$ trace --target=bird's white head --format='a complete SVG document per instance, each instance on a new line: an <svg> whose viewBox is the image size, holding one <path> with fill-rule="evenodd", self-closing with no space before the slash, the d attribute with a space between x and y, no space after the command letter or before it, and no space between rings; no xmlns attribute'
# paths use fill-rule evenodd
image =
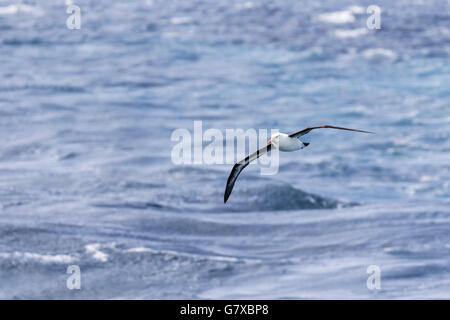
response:
<svg viewBox="0 0 450 320"><path fill-rule="evenodd" d="M276 147L278 147L280 142L280 133L275 133L271 135L271 138L268 142L268 144L271 144L275 146Z"/></svg>

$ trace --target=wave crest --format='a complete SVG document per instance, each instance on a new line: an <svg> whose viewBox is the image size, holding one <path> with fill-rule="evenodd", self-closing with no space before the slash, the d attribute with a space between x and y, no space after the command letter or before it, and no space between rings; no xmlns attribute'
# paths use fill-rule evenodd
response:
<svg viewBox="0 0 450 320"><path fill-rule="evenodd" d="M251 187L243 191L239 191L234 194L234 199L230 199L230 207L232 210L249 211L271 211L294 210L321 209L330 209L355 204L346 203L332 199L328 199L319 195L311 194L287 184L277 185L279 184L270 184L260 188Z"/></svg>

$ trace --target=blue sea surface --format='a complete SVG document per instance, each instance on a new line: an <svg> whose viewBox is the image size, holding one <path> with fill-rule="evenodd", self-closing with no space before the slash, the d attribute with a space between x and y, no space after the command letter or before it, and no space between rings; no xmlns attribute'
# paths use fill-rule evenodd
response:
<svg viewBox="0 0 450 320"><path fill-rule="evenodd" d="M449 1L380 0L375 4L381 7L381 30L369 30L366 26L368 1L171 0L119 1L96 0L28 1L0 0L0 299L362 299L450 299L450 5ZM203 129L277 129L289 133L313 125L328 124L374 131L375 135L317 129L303 138L312 144L301 151L281 154L278 175L261 176L257 164L244 169L227 204L223 204L223 193L232 164L173 164L171 133L181 127L193 132L194 121L203 121ZM67 7L73 3L81 8L81 30L66 28ZM68 265L81 267L81 291L66 288ZM380 289L368 289L368 266L380 267Z"/></svg>

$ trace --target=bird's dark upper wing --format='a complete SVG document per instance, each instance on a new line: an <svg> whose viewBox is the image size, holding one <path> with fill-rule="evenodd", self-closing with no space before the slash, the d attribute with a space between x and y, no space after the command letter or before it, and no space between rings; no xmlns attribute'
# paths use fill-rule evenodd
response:
<svg viewBox="0 0 450 320"><path fill-rule="evenodd" d="M308 133L312 130L322 128L329 128L343 130L359 132L368 133L374 133L372 132L354 129L347 128L334 126L328 125L323 125L321 126L315 126L309 127L294 133L290 134L289 133L289 137L300 137Z"/></svg>
<svg viewBox="0 0 450 320"><path fill-rule="evenodd" d="M224 196L224 203L226 203L231 193L234 186L235 182L239 175L242 170L252 161L258 158L263 154L267 152L270 152L271 148L271 144L268 145L247 156L242 160L238 162L234 165L232 170L228 178Z"/></svg>

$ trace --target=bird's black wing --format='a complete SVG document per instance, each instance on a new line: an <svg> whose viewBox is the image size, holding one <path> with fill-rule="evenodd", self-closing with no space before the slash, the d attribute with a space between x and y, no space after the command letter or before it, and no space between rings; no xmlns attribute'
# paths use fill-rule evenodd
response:
<svg viewBox="0 0 450 320"><path fill-rule="evenodd" d="M247 156L242 160L238 162L234 165L232 170L228 178L225 191L224 198L224 203L226 203L231 193L234 186L236 180L243 169L252 161L258 158L263 154L267 152L270 152L271 148L271 144L268 145Z"/></svg>
<svg viewBox="0 0 450 320"><path fill-rule="evenodd" d="M372 132L355 129L352 129L348 128L340 127L328 125L323 125L321 126L315 126L309 127L294 133L290 134L289 133L289 137L294 137L298 138L308 133L312 130L322 128L329 128L343 130L359 132L368 133L374 133Z"/></svg>

